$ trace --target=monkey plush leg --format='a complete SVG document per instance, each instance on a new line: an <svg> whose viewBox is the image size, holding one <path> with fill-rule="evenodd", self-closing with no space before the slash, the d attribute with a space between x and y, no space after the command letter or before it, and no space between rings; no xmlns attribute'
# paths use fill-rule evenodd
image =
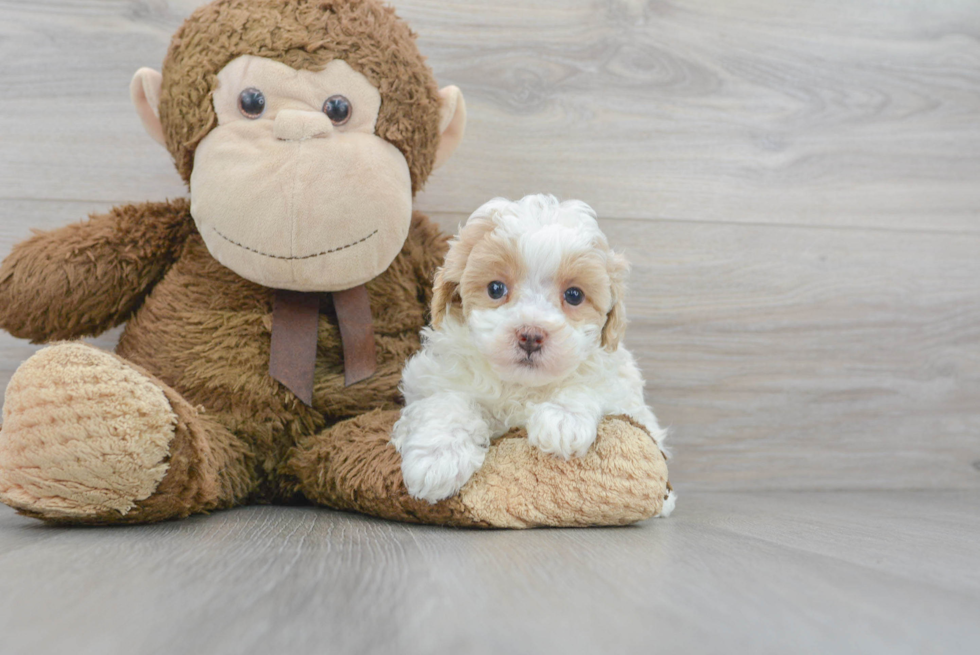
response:
<svg viewBox="0 0 980 655"><path fill-rule="evenodd" d="M0 500L24 514L54 522L99 524L154 522L235 504L249 492L251 482L246 451L235 436L183 400L177 393L123 358L81 343L63 343L40 350L17 369L6 392L0 436Z"/></svg>
<svg viewBox="0 0 980 655"><path fill-rule="evenodd" d="M600 424L596 441L584 457L566 460L550 456L529 445L525 430L514 431L492 442L483 465L456 496L433 504L409 496L402 481L400 457L389 441L391 429L398 417L398 411L375 411L340 423L296 445L288 465L300 491L315 503L401 521L475 527L521 528L544 526L585 526L629 524L659 514L668 492L665 458L648 434L627 418L609 417Z"/></svg>

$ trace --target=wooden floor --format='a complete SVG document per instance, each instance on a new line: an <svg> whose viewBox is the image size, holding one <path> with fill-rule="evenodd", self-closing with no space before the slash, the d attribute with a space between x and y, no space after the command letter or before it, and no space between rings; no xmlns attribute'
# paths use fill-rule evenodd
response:
<svg viewBox="0 0 980 655"><path fill-rule="evenodd" d="M89 529L50 528L0 507L0 654L207 653L211 655L334 653L536 653L862 653L978 653L980 638L980 492L853 492L685 493L674 517L627 528L594 530L470 531L400 525L316 508L253 507L156 526Z"/></svg>

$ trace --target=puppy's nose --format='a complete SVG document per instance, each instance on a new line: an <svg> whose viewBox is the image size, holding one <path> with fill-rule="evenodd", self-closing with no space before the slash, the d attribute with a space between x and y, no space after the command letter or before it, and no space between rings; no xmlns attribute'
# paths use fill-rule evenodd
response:
<svg viewBox="0 0 980 655"><path fill-rule="evenodd" d="M547 335L544 331L532 328L524 328L518 331L518 339L520 348L525 351L529 355L542 349L545 340Z"/></svg>

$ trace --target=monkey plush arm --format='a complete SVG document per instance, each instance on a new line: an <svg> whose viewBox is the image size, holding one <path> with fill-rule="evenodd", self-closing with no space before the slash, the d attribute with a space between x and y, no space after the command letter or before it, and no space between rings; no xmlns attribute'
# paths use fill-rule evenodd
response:
<svg viewBox="0 0 980 655"><path fill-rule="evenodd" d="M37 342L76 338L98 334L127 320L156 282L163 276L175 259L183 242L194 229L186 199L173 202L120 206L105 214L92 216L86 221L47 232L40 232L16 246L0 266L0 326L15 336Z"/></svg>

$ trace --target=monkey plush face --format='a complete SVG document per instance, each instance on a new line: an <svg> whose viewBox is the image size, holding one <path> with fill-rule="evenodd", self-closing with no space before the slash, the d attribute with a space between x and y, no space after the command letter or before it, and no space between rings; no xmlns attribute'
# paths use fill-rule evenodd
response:
<svg viewBox="0 0 980 655"><path fill-rule="evenodd" d="M372 0L218 0L198 10L175 37L162 75L146 68L138 72L131 87L134 101L149 133L172 151L179 170L191 188L191 214L212 256L244 278L269 287L302 291L337 291L358 286L382 273L400 251L410 226L413 196L431 169L449 157L462 136L466 108L455 86L438 91L409 31L386 6Z"/></svg>
<svg viewBox="0 0 980 655"><path fill-rule="evenodd" d="M342 60L334 60L320 71L297 71L284 64L250 55L234 59L219 74L213 102L219 124L198 144L191 181L191 211L209 251L221 264L264 286L305 291L334 291L361 285L384 271L400 250L408 232L412 210L412 184L406 159L397 148L374 134L382 97L374 86Z"/></svg>

